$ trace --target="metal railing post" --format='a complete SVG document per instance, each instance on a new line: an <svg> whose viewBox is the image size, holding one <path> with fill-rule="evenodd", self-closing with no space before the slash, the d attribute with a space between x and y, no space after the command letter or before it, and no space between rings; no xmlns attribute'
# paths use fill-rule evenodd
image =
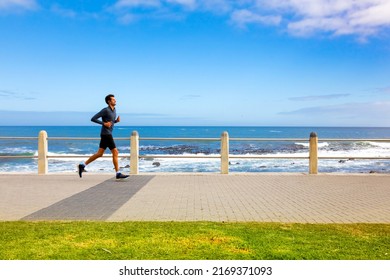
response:
<svg viewBox="0 0 390 280"><path fill-rule="evenodd" d="M318 174L318 137L316 133L314 132L313 131L310 135L309 148L309 174Z"/></svg>
<svg viewBox="0 0 390 280"><path fill-rule="evenodd" d="M130 174L135 175L139 174L139 135L137 131L133 131L131 136L130 143Z"/></svg>
<svg viewBox="0 0 390 280"><path fill-rule="evenodd" d="M222 133L221 138L221 174L228 174L229 172L229 138L228 131L227 133L226 131Z"/></svg>
<svg viewBox="0 0 390 280"><path fill-rule="evenodd" d="M48 157L47 159L48 151L48 136L46 131L42 130L39 134L38 139L38 173L39 175L43 175L48 173Z"/></svg>

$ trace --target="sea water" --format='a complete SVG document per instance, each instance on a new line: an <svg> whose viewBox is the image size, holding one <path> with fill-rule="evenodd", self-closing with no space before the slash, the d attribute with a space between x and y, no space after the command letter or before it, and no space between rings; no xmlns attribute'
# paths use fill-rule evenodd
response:
<svg viewBox="0 0 390 280"><path fill-rule="evenodd" d="M297 156L308 157L309 139L311 132L316 132L319 139L319 156L332 157L345 157L345 159L319 160L319 172L367 173L371 172L390 173L390 160L359 160L354 157L390 157L390 128L344 127L216 127L200 126L196 127L186 126L145 126L141 127L115 126L114 131L114 138L128 138L124 140L115 140L120 154L119 163L123 172L129 172L130 136L133 131L138 131L140 138L150 137L163 138L220 138L223 131L227 131L230 138L278 138L283 139L292 138L298 141L230 141L229 154L235 155L249 156L253 155L282 157L287 156ZM173 140L140 140L140 155L153 155L153 159L140 159L139 172L220 172L220 159L202 158L159 158L159 155L191 155L214 156L220 155L220 141L213 141L195 140L191 141ZM49 139L49 156L67 156L67 158L49 158L49 172L76 172L77 163L84 161L98 149L99 140L59 140ZM37 137L41 130L47 131L49 137L56 137L99 138L100 126L94 126L14 126L6 126L0 127L0 137ZM308 172L308 159L241 159L231 158L229 172ZM30 156L37 156L37 140L21 139L0 139L0 155L5 156L15 155ZM37 172L37 159L18 159L0 158L0 172ZM112 158L99 158L87 167L88 172L104 173L113 172ZM320 139L389 139L389 142L378 142L363 140L347 141L323 141ZM106 150L106 155L110 155L110 151ZM73 156L83 156L78 158Z"/></svg>

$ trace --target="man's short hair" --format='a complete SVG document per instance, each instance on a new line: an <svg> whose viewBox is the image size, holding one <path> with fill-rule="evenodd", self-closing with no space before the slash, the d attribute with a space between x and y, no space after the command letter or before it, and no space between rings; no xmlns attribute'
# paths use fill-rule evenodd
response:
<svg viewBox="0 0 390 280"><path fill-rule="evenodd" d="M110 101L112 97L116 97L112 94L110 94L105 97L105 101L108 105L109 104L109 100Z"/></svg>

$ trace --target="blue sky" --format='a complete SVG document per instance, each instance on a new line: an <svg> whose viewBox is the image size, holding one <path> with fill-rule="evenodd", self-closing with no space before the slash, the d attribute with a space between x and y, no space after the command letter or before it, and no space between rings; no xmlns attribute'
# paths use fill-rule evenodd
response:
<svg viewBox="0 0 390 280"><path fill-rule="evenodd" d="M90 125L90 117L105 106L104 98L107 93L115 94L117 101L117 111L124 125L318 126L390 126L390 0L337 1L333 0L238 0L116 0L54 1L32 0L0 0L0 97L2 101L0 112L0 125Z"/></svg>

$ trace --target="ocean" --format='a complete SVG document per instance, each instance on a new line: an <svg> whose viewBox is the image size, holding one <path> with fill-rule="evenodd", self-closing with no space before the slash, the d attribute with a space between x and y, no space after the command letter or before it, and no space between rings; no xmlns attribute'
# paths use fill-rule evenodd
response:
<svg viewBox="0 0 390 280"><path fill-rule="evenodd" d="M319 138L319 156L334 157L345 157L345 159L319 159L319 173L367 173L371 172L382 173L390 173L390 160L366 159L360 160L353 157L390 157L390 128L342 127L221 127L161 126L157 127L149 126L134 127L124 126L115 126L114 131L114 138L130 137L132 131L136 130L141 137L174 138L219 138L224 131L228 132L230 138L287 138L302 139L302 141L230 141L230 154L235 155L294 156L308 156L308 141L311 132L316 132ZM140 145L140 155L155 155L153 159L140 159L139 172L220 172L220 159L194 158L190 159L180 158L159 158L158 155L220 155L220 141L215 141L141 140ZM76 172L76 167L78 163L85 160L98 150L99 140L49 140L49 156L65 155L70 157L61 159L49 158L49 172L61 172L65 173ZM47 131L49 137L99 137L101 127L97 126L5 126L0 127L0 137L37 137L41 130ZM231 158L229 172L308 172L308 159L235 159ZM37 140L9 139L0 139L0 156L19 155L37 155ZM0 172L37 172L37 159L18 159L0 158ZM120 155L119 163L123 172L129 173L129 163L130 145L129 140L117 140L116 142ZM110 157L98 159L87 167L87 172L102 173L113 172L113 166ZM321 141L321 139L389 139L389 142L358 141ZM71 158L77 155L86 158ZM107 149L106 155L111 155Z"/></svg>

